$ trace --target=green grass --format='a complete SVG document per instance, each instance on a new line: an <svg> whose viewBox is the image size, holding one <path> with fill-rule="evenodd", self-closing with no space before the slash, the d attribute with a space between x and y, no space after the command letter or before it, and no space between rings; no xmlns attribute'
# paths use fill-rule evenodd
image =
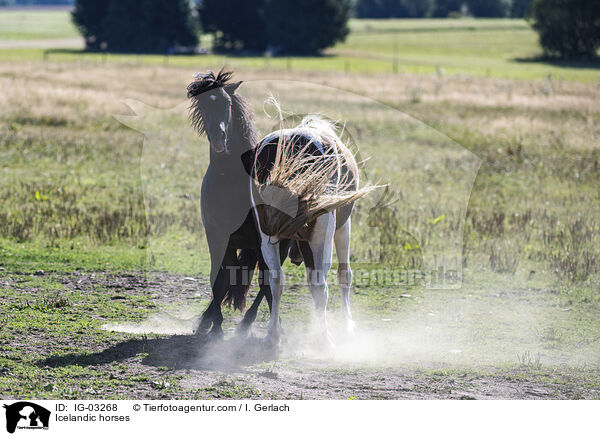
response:
<svg viewBox="0 0 600 436"><path fill-rule="evenodd" d="M132 299L113 299L110 290L99 288L92 292L82 293L65 287L50 278L38 278L34 276L13 277L2 274L2 279L12 278L12 287L0 287L0 294L3 302L2 317L3 328L0 334L0 366L4 374L0 379L0 391L3 397L22 398L79 398L93 394L94 390L115 390L113 397L119 397L118 386L146 381L133 376L126 381L114 374L76 365L54 369L44 368L38 364L46 355L35 352L24 353L23 349L34 349L41 346L52 336L55 340L50 352L58 356L76 351L83 351L91 346L96 347L109 346L113 341L126 339L126 335L112 333L99 329L103 320L141 320L146 311L155 306L147 296L137 296ZM118 362L113 366L118 373Z"/></svg>
<svg viewBox="0 0 600 436"><path fill-rule="evenodd" d="M28 10L12 11L0 10L0 41L5 40L28 40L62 38L75 37L79 35L76 28L71 21L69 11L48 11Z"/></svg>
<svg viewBox="0 0 600 436"><path fill-rule="evenodd" d="M435 73L441 70L449 74L486 75L496 77L529 79L542 78L549 74L568 80L595 81L600 77L597 65L580 68L561 67L532 61L543 54L537 40L537 35L524 20L492 19L465 19L454 20L355 20L351 22L351 32L346 41L330 50L330 53L343 56L351 56L355 59L352 65L359 69L367 68L366 65L376 61L392 63L392 70L388 67L388 71ZM381 67L374 67L374 71L378 71Z"/></svg>
<svg viewBox="0 0 600 436"><path fill-rule="evenodd" d="M139 288L122 295L119 288L96 284L81 292L73 283L72 276L97 274L99 284L109 274L165 272L174 277L193 276L206 286L209 260L199 214L199 185L207 160L208 145L189 128L184 105L174 112L159 111L129 122L144 134L120 124L112 115L127 112L120 100L130 97L166 109L182 103L191 72L228 63L245 83L239 90L253 103L261 133L275 125L260 113L268 89L260 79L286 77L291 81L272 84L285 109L299 113L318 111L343 120L367 161L365 173L371 180L390 183L396 201L370 225L369 211L378 196L360 201L354 215L352 249L356 280L351 302L362 329L399 333L363 344L381 361L414 372L423 385L439 379L453 381L467 373L468 384L482 377L556 385L561 397L578 398L574 385L598 390L600 279L598 272L600 223L598 216L600 172L598 70L514 61L539 54L535 36L523 20L459 20L352 21L350 38L321 57L304 58L172 57L152 56L98 55L67 51L51 52L43 63L41 49L0 49L0 166L0 393L15 398L119 398L146 395L153 398L253 398L263 395L250 381L218 376L209 386L184 388L186 376L145 347L154 337L103 331L104 322L139 322L148 315L183 307L200 310L207 301L193 293L181 301L163 302L157 292ZM376 268L399 269L407 266L409 247L419 246L427 254L444 252L449 243L463 253L464 281L460 290L427 290L418 284L378 282ZM302 268L286 267L288 286L283 298L283 323L303 333L313 306ZM2 26L3 38L32 39L69 36L65 12L39 14L47 26ZM460 221L456 193L465 182L463 147L482 160L468 202L463 239L455 242ZM413 237L408 239L399 231L381 264L375 250L385 244L377 232L398 222ZM341 304L337 289L331 287L330 308L335 329ZM341 364L340 375L372 370L363 361L358 368ZM226 308L226 330L234 327L236 314ZM374 72L391 73L397 57L397 74L373 76ZM268 321L265 308L259 313L259 324ZM44 365L44 358L59 360L61 365ZM312 89L306 80L331 86ZM173 291L168 283L160 291Z"/></svg>
<svg viewBox="0 0 600 436"><path fill-rule="evenodd" d="M558 79L594 82L600 78L597 64L547 63L536 61L542 54L536 34L524 20L506 19L463 19L384 20L350 20L351 32L346 41L326 50L325 55L320 57L266 58L259 56L242 57L204 56L178 56L167 59L162 56L101 55L83 54L76 51L66 51L45 55L42 48L0 48L0 61L25 60L37 61L50 57L56 62L86 61L154 65L166 63L182 67L192 67L201 63L205 65L227 64L234 68L306 71L339 71L361 73L406 73L487 76L501 78L542 79L550 75ZM48 39L62 37L76 37L77 33L66 11L48 12L10 12L0 12L0 40ZM202 37L203 44L209 48L210 38Z"/></svg>
<svg viewBox="0 0 600 436"><path fill-rule="evenodd" d="M47 272L73 272L78 270L99 271L143 271L146 266L146 251L142 248L133 247L128 244L120 243L98 246L98 244L85 239L62 241L54 243L48 243L48 241L32 241L25 243L21 243L8 239L1 239L0 244L0 250L1 266L10 271L21 271L25 273L34 273L39 270ZM191 267L184 272L190 271Z"/></svg>

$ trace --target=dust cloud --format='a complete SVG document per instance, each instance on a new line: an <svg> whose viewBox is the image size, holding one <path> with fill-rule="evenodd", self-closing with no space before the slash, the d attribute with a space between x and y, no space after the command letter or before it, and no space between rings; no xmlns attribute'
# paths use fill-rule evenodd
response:
<svg viewBox="0 0 600 436"><path fill-rule="evenodd" d="M383 317L355 310L356 328L352 334L346 334L340 313L332 312L328 319L331 334L335 347L324 346L321 332L314 321L309 322L282 317L285 333L281 345L275 350L264 343L263 339L266 334L266 316L259 317L248 337L238 337L235 332L235 320L225 324L225 337L221 340L205 340L193 334L200 319L192 309L158 312L139 323L104 324L103 329L136 334L174 335L172 341L164 341L152 352L176 354L185 348L186 366L226 370L258 362L279 359L302 359L336 367L347 365L368 367L377 366L395 367L409 365L428 367L485 367L514 364L532 367L562 364L581 366L597 362L600 355L600 347L590 334L569 329L569 321L574 315L560 308L526 304L516 298L493 297L489 299L467 297L441 305L420 302L413 310Z"/></svg>

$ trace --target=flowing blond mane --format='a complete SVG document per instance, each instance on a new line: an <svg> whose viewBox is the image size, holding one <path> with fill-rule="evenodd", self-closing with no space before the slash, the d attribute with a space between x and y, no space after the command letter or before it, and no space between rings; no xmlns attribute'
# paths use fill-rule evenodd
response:
<svg viewBox="0 0 600 436"><path fill-rule="evenodd" d="M261 228L265 234L281 239L307 240L311 233L312 225L318 216L335 210L352 203L378 187L369 184L359 189L358 167L353 154L340 138L335 124L318 115L312 114L303 118L302 122L294 129L281 129L278 139L277 151L273 166L264 182L257 185L259 195L270 199L257 207ZM284 211L288 210L297 202L296 216L287 215ZM278 191L277 204L273 204L273 191ZM258 154L261 147L268 145L268 141L263 141L259 146ZM315 146L322 153L314 153ZM306 137L312 138L306 143Z"/></svg>

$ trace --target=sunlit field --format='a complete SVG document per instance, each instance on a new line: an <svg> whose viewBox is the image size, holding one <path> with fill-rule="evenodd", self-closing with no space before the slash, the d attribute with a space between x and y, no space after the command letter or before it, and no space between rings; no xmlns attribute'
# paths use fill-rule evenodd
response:
<svg viewBox="0 0 600 436"><path fill-rule="evenodd" d="M306 73L313 71L336 71L370 73L446 74L518 79L544 79L550 76L557 80L570 80L597 83L597 65L565 63L548 64L539 61L542 52L537 42L537 35L524 20L508 19L465 19L444 20L350 20L351 32L346 41L326 51L325 56L297 58L254 56L228 58L220 55L205 55L202 62L206 64L226 64L238 68L302 71ZM94 62L174 65L191 68L198 64L198 57L182 56L155 56L82 54L83 43L70 19L67 11L0 11L0 60L37 61L45 58L58 62ZM201 44L210 50L212 40L208 34L201 37Z"/></svg>
<svg viewBox="0 0 600 436"><path fill-rule="evenodd" d="M84 53L47 42L78 38L66 12L0 12L0 396L10 398L600 398L600 274L600 71L595 65L554 65L534 60L542 53L530 28L521 20L353 20L348 40L316 58L103 55ZM312 298L304 283L303 268L285 264L290 283L283 296L282 322L288 338L277 359L256 355L254 338L241 346L232 340L240 312L224 309L226 341L208 346L191 336L196 318L209 302L208 257L199 212L200 185L208 160L208 142L191 131L186 116L185 88L195 71L217 70L224 64L235 70L235 78L245 81L238 91L251 102L261 135L278 126L263 103L271 92L290 116L314 112L343 123L346 137L359 149L362 182L389 184L389 197L382 201L380 191L359 202L353 219L352 252L356 275L351 301L357 325L356 338L346 341L341 334L340 297L334 282L330 289L329 314L338 351L331 357L311 345ZM418 280L384 278L385 272L421 269L447 254L463 278L451 289L431 289ZM261 310L252 335L262 338L269 315L266 305Z"/></svg>

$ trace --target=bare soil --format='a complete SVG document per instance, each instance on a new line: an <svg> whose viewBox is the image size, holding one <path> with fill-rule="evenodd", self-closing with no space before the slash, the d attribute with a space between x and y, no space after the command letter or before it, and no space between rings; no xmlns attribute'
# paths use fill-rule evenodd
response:
<svg viewBox="0 0 600 436"><path fill-rule="evenodd" d="M580 384L567 373L554 374L552 369L531 371L527 368L466 368L446 367L441 363L421 367L416 364L376 366L336 361L326 355L317 358L287 349L289 343L276 350L264 347L260 337L264 333L257 331L255 336L240 338L227 334L225 339L217 340L204 338L191 334L165 335L147 334L127 335L115 333L116 340L84 340L75 334L72 338L46 337L41 340L30 341L26 351L42 357L36 362L38 367L52 369L74 365L110 374L110 378L124 382L94 393L96 397L156 398L336 399L565 399L598 398L600 393L598 389ZM85 293L100 286L114 291L113 297L126 299L131 296L151 295L157 305L185 301L192 296L209 300L210 292L208 285L202 278L165 274L153 274L151 278L138 274L75 273L51 275L68 289ZM67 354L56 352L65 346L65 342L86 351ZM137 378L152 382L130 383Z"/></svg>

